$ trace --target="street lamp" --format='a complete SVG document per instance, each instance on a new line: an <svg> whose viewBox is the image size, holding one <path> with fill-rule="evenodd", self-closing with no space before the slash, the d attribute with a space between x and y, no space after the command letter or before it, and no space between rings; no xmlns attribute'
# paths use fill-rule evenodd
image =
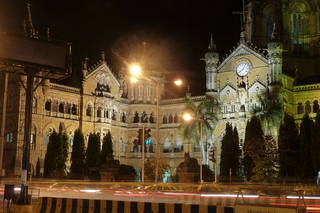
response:
<svg viewBox="0 0 320 213"><path fill-rule="evenodd" d="M156 148L156 163L155 180L156 184L158 182L159 166L159 157L160 151L159 147L160 139L160 133L159 135L160 127L159 109L160 95L160 80L156 80L142 74L142 70L140 66L136 64L132 64L131 66L130 64L129 70L131 75L130 79L131 83L138 83L139 79L142 78L147 80L156 84L156 130L157 134L156 137L157 141ZM144 154L145 156L144 149L144 145L143 143L142 163L142 180L144 180ZM174 85L180 86L183 84L183 80L178 79L174 81ZM144 125L143 128L144 130Z"/></svg>
<svg viewBox="0 0 320 213"><path fill-rule="evenodd" d="M191 114L186 112L187 113L184 113L182 117L183 117L183 119L187 122L191 122L189 121L195 120L200 121L200 127L199 125L200 129L200 161L199 159L200 165L200 182L202 185L203 181L203 174L202 163L203 159L202 152L203 145L202 144L202 137L203 139L202 133L203 119L194 118Z"/></svg>

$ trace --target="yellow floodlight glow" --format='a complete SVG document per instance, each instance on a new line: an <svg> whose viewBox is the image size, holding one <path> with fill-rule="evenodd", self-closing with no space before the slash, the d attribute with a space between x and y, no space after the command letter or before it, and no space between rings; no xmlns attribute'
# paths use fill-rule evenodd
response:
<svg viewBox="0 0 320 213"><path fill-rule="evenodd" d="M137 83L138 81L139 80L135 77L131 77L130 79L131 83Z"/></svg>
<svg viewBox="0 0 320 213"><path fill-rule="evenodd" d="M183 114L183 118L185 121L189 121L193 119L193 118L189 113L185 113Z"/></svg>
<svg viewBox="0 0 320 213"><path fill-rule="evenodd" d="M182 80L178 79L179 80L174 81L174 84L178 86L181 86L183 84Z"/></svg>
<svg viewBox="0 0 320 213"><path fill-rule="evenodd" d="M141 75L142 74L142 70L140 66L137 64L133 64L129 66L130 73L131 75L137 77Z"/></svg>

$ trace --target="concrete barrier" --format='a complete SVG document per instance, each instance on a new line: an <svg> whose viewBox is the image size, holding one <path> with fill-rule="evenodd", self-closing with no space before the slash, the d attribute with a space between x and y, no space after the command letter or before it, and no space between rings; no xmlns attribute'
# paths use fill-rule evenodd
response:
<svg viewBox="0 0 320 213"><path fill-rule="evenodd" d="M217 212L216 206L184 204L176 203L160 203L138 202L121 201L101 200L76 199L64 198L59 198L41 197L34 212L37 213L224 213L222 212Z"/></svg>

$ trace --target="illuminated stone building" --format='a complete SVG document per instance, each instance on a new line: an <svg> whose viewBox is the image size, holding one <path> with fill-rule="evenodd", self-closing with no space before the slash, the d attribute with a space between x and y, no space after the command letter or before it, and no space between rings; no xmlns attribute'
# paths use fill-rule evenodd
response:
<svg viewBox="0 0 320 213"><path fill-rule="evenodd" d="M258 96L268 91L274 91L282 87L285 103L285 109L299 121L306 112L313 117L319 109L320 93L319 62L320 48L320 2L316 0L251 0L245 7L243 19L243 29L239 43L235 47L225 58L220 57L212 38L207 52L204 57L206 65L203 73L206 77L207 95L215 96L220 104L219 120L212 137L208 142L208 147L216 149L215 156L219 165L220 143L225 131L225 124L229 122L238 129L241 142L244 138L246 122L252 116L251 109L259 105ZM34 167L38 159L43 162L49 135L54 131L58 131L60 126L64 128L72 139L74 130L81 128L86 138L93 132L100 133L102 137L107 131L111 131L114 141L114 155L122 163L141 168L141 146L136 143L138 131L143 125L151 129L153 145L147 148L146 158L156 158L157 130L157 118L159 123L159 156L165 159L173 169L182 161L185 152L190 152L192 156L199 158L199 147L184 139L179 128L181 122L181 115L185 108L184 97L177 99L164 99L162 95L166 89L162 83L159 87L161 99L159 105L159 118L156 117L157 105L156 85L150 81L141 81L137 84L130 84L121 76L110 71L103 54L101 61L89 70L85 61L82 68L83 78L81 89L47 81L41 82L35 92L33 103L33 126L31 150L31 162ZM5 168L8 175L18 175L20 171L23 139L24 105L24 79L18 76L10 75L7 112L5 155ZM205 99L205 93L203 96L191 97L194 101L199 102ZM165 76L153 76L154 80L161 82Z"/></svg>

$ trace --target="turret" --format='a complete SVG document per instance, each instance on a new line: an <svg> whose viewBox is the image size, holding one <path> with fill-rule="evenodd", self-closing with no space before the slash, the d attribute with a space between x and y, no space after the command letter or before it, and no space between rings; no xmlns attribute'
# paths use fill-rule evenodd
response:
<svg viewBox="0 0 320 213"><path fill-rule="evenodd" d="M272 34L271 35L270 41L268 44L268 50L267 48L268 54L268 62L270 70L270 77L269 82L270 86L279 85L281 85L282 65L283 65L282 54L283 51L282 44L280 41L280 37L278 31L276 23L274 23L273 30Z"/></svg>
<svg viewBox="0 0 320 213"><path fill-rule="evenodd" d="M208 47L208 51L205 55L204 60L206 64L206 86L207 92L208 94L217 92L217 69L219 61L219 54L217 53L216 46L214 43L212 34L211 37L210 42Z"/></svg>

